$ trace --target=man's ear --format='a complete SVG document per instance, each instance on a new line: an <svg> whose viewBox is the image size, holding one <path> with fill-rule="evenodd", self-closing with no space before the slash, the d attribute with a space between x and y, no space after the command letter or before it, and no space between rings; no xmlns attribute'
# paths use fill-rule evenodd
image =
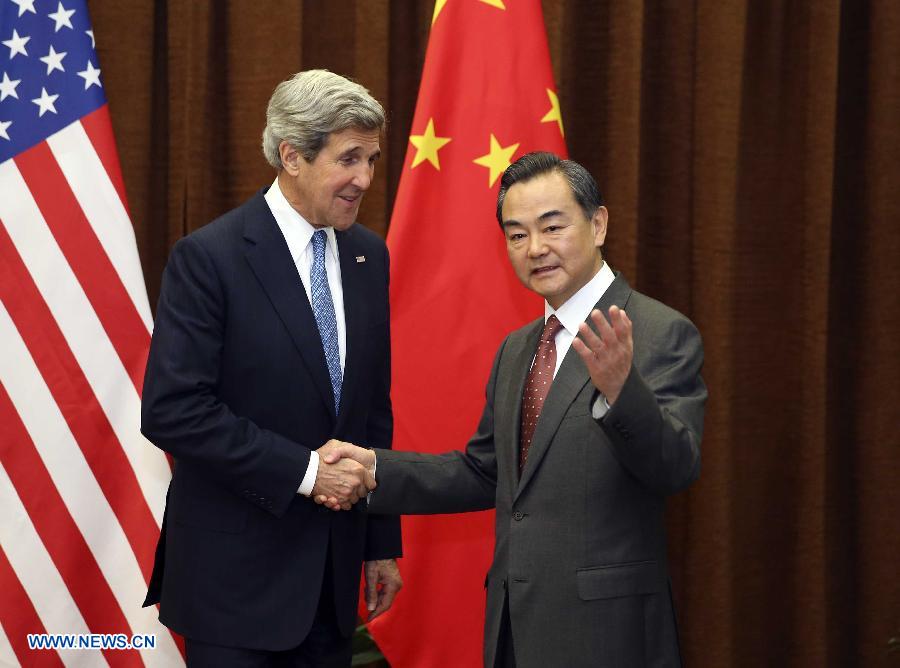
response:
<svg viewBox="0 0 900 668"><path fill-rule="evenodd" d="M279 146L279 152L283 168L286 172L292 176L297 176L300 169L300 163L304 161L303 157L295 148L286 141L282 141Z"/></svg>
<svg viewBox="0 0 900 668"><path fill-rule="evenodd" d="M599 206L591 220L591 223L594 227L595 241L595 246L599 248L603 246L605 242L605 238L607 230L608 214L608 210L603 206Z"/></svg>

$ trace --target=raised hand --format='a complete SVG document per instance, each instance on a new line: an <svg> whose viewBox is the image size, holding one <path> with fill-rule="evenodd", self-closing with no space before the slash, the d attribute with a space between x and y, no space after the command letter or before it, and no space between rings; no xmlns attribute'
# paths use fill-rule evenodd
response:
<svg viewBox="0 0 900 668"><path fill-rule="evenodd" d="M359 447L353 444L332 439L319 450L321 467L323 462L328 465L337 465L343 462L351 462L365 468L374 483L375 454L372 450ZM312 496L317 504L324 505L332 510L347 510L350 506L334 495L328 494L324 489L320 492L314 487Z"/></svg>
<svg viewBox="0 0 900 668"><path fill-rule="evenodd" d="M330 501L329 506L334 510L348 510L358 501L374 489L376 485L374 477L368 468L352 459L344 459L339 456L328 457L330 453L346 446L356 448L351 444L332 439L319 449L319 464L315 483L311 494L319 504L323 502L318 500L321 497Z"/></svg>
<svg viewBox="0 0 900 668"><path fill-rule="evenodd" d="M613 305L609 310L609 322L599 310L593 310L590 316L597 329L597 334L584 322L579 327L579 336L574 339L572 345L586 365L594 385L604 396L609 405L613 404L618 397L631 369L633 354L632 324L625 311Z"/></svg>

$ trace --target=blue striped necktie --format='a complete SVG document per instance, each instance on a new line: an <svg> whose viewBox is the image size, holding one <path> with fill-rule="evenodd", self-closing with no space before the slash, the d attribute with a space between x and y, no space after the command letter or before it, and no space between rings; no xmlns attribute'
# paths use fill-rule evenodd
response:
<svg viewBox="0 0 900 668"><path fill-rule="evenodd" d="M335 412L338 412L340 405L342 378L340 362L336 316L325 267L325 253L327 238L325 230L316 230L311 240L314 256L310 272L310 288L313 311L318 327L324 350L335 401Z"/></svg>

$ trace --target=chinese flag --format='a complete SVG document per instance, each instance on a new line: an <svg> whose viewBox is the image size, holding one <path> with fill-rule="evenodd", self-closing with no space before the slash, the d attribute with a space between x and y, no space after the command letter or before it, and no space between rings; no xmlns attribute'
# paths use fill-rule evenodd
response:
<svg viewBox="0 0 900 668"><path fill-rule="evenodd" d="M495 211L500 177L511 162L528 152L542 149L565 155L563 127L549 56L540 0L437 0L418 100L388 239L392 260L391 296L393 353L394 448L438 453L463 448L475 429L484 404L484 390L495 352L506 334L542 314L542 300L521 286L510 267ZM371 632L393 667L481 666L486 574L490 564L494 541L493 511L449 516L404 516L404 556L401 565L405 586L389 613L370 624Z"/></svg>

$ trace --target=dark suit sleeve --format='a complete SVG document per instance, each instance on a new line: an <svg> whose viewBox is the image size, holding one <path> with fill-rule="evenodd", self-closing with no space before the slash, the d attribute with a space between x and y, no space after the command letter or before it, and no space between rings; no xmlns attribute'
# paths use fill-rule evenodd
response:
<svg viewBox="0 0 900 668"><path fill-rule="evenodd" d="M493 408L497 371L505 342L496 355L487 386L485 406L476 432L467 444L465 452L455 451L441 454L389 451L378 451L376 477L378 486L372 495L370 511L374 513L429 514L468 512L493 508L496 502L497 464L494 443L494 425Z"/></svg>
<svg viewBox="0 0 900 668"><path fill-rule="evenodd" d="M144 384L142 402L141 431L153 443L179 460L200 470L218 483L277 516L283 515L295 494L309 461L310 450L233 413L217 396L225 322L225 295L214 264L205 250L193 237L184 237L173 249L164 274Z"/></svg>
<svg viewBox="0 0 900 668"><path fill-rule="evenodd" d="M703 361L703 348L699 332L685 317L668 318L645 344L647 351L639 360L636 350L635 362L618 398L604 417L598 421L611 441L619 459L632 474L659 494L671 494L685 488L700 475L700 447L707 390L700 374Z"/></svg>
<svg viewBox="0 0 900 668"><path fill-rule="evenodd" d="M391 386L391 359L390 334L388 334L386 350L382 358L380 370L375 374L372 405L367 424L367 431L370 441L367 445L381 449L391 449L393 429L393 418L390 394ZM368 561L398 557L402 556L400 518L395 515L370 515L367 522L366 541L364 559ZM389 284L389 254L385 247L384 252L385 284ZM386 301L384 308L387 318L387 325L390 329L389 305Z"/></svg>

